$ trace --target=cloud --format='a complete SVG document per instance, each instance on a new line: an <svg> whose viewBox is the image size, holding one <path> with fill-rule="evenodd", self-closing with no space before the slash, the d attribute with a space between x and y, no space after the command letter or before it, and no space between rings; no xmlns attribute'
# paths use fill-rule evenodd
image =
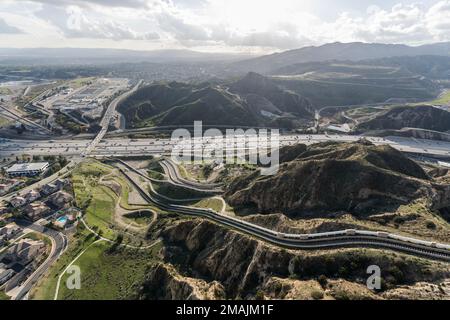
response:
<svg viewBox="0 0 450 320"><path fill-rule="evenodd" d="M450 1L448 0L446 1L442 1L432 6L425 16L426 20L426 24L428 29L433 36L434 39L440 41L446 41L450 40Z"/></svg>
<svg viewBox="0 0 450 320"><path fill-rule="evenodd" d="M160 38L158 33L154 32L138 32L133 30L124 24L114 20L99 16L86 14L86 10L76 6L69 6L66 8L57 8L45 6L39 11L35 13L38 17L45 20L59 28L65 37L70 38L108 39L116 41L125 40L156 40Z"/></svg>
<svg viewBox="0 0 450 320"><path fill-rule="evenodd" d="M176 39L180 41L206 41L211 40L208 30L203 26L192 24L185 21L181 18L168 12L163 12L157 16L157 20L160 28L171 35Z"/></svg>
<svg viewBox="0 0 450 320"><path fill-rule="evenodd" d="M19 29L15 27L8 24L4 19L0 18L0 34L21 34L24 32Z"/></svg>
<svg viewBox="0 0 450 320"><path fill-rule="evenodd" d="M411 0L398 0L399 4L390 6L395 0L384 1L384 7L370 6L364 11L343 12L336 8L337 16L327 18L319 12L308 11L307 3L312 0L212 0L1 0L0 5L0 25L0 33L6 30L39 35L49 41L57 34L60 39L83 41L91 39L101 39L101 46L109 44L115 47L122 45L117 41L128 40L141 41L142 46L151 45L162 47L216 48L239 51L272 51L289 49L338 41L345 42L355 41L418 44L450 40L450 0L434 0L431 5L414 4ZM20 30L5 23L20 15ZM39 20L43 26L41 32L30 26L39 26ZM333 4L337 8L343 8L343 5Z"/></svg>
<svg viewBox="0 0 450 320"><path fill-rule="evenodd" d="M81 7L84 6L88 6L97 5L111 7L138 8L136 9L143 8L147 8L151 2L148 0L15 0L18 1L31 2L40 3L46 5L62 6L62 7L70 5L76 5Z"/></svg>

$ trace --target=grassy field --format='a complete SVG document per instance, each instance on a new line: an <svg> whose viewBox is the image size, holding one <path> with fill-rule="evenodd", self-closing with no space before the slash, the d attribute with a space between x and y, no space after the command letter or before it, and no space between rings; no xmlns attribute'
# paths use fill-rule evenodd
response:
<svg viewBox="0 0 450 320"><path fill-rule="evenodd" d="M95 243L95 237L80 226L76 235L69 243L69 248L32 291L31 295L31 299L38 300L52 300L54 297L58 279L60 275L69 264L85 250L87 250L73 263L81 269L81 290L69 290L65 285L67 279L66 275L61 278L60 289L58 296L58 300L83 299L125 299L131 295L135 289L134 285L140 282L144 278L147 266L157 260L157 254L161 248L161 244L156 245L154 248L146 250L140 250L120 248L112 249L113 244L104 241Z"/></svg>
<svg viewBox="0 0 450 320"><path fill-rule="evenodd" d="M69 86L76 89L86 85L96 80L95 79L94 77L87 77L85 78L79 78L72 80L69 82L68 83Z"/></svg>
<svg viewBox="0 0 450 320"><path fill-rule="evenodd" d="M127 299L135 292L136 286L143 281L146 273L147 267L156 261L156 257L161 247L160 245L148 250L135 250L120 248L110 252L111 244L104 242L98 242L93 245L76 261L76 265L80 267L81 271L81 290L69 290L66 286L62 285L58 295L58 299L67 300L110 300ZM65 283L67 276L62 276L62 283Z"/></svg>
<svg viewBox="0 0 450 320"><path fill-rule="evenodd" d="M103 236L111 240L115 239L117 235L113 228L112 223L117 197L112 190L105 186L99 185L98 181L101 176L112 173L112 168L99 162L92 161L81 164L74 172L72 178L76 202L78 207L85 208L85 220L89 226L98 231Z"/></svg>
<svg viewBox="0 0 450 320"><path fill-rule="evenodd" d="M2 290L0 290L0 301L5 300L10 300L10 297L6 295L6 293Z"/></svg>
<svg viewBox="0 0 450 320"><path fill-rule="evenodd" d="M95 236L87 231L83 226L79 226L76 234L70 239L68 249L54 265L50 269L48 273L39 282L31 292L31 299L44 300L53 299L59 274L64 270L71 261L90 245L95 241Z"/></svg>
<svg viewBox="0 0 450 320"><path fill-rule="evenodd" d="M107 238L112 240L116 238L118 234L114 231L113 218L113 214L115 210L115 205L117 200L116 196L112 190L104 186L101 186L91 189L91 194L92 196L90 204L86 211L85 220L87 224L95 230L98 230L99 234Z"/></svg>
<svg viewBox="0 0 450 320"><path fill-rule="evenodd" d="M6 126L11 122L10 120L0 116L0 127Z"/></svg>
<svg viewBox="0 0 450 320"><path fill-rule="evenodd" d="M180 200L187 199L200 198L205 197L205 193L196 191L181 187L173 185L169 183L162 182L162 183L157 182L159 183L152 182L153 187L155 191L164 196L174 199Z"/></svg>
<svg viewBox="0 0 450 320"><path fill-rule="evenodd" d="M435 100L431 102L432 104L439 105L450 105L450 90L447 90L442 96Z"/></svg>
<svg viewBox="0 0 450 320"><path fill-rule="evenodd" d="M125 218L130 220L142 226L147 226L152 222L154 214L148 211L142 211L140 212L135 212L124 215Z"/></svg>
<svg viewBox="0 0 450 320"><path fill-rule="evenodd" d="M192 204L192 206L199 208L206 208L206 209L210 208L218 212L221 212L223 208L223 202L220 200L216 198L207 198L209 199L204 199L198 202Z"/></svg>
<svg viewBox="0 0 450 320"><path fill-rule="evenodd" d="M12 94L12 92L9 88L5 87L0 87L0 95L8 95Z"/></svg>

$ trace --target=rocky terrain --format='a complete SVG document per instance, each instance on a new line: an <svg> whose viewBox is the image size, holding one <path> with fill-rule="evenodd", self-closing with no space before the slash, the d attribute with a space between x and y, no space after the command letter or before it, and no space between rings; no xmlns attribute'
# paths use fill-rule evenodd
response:
<svg viewBox="0 0 450 320"><path fill-rule="evenodd" d="M322 143L306 147L299 146L282 149L280 170L274 176L260 176L258 172L233 180L225 195L228 202L235 207L254 207L256 212L263 213L281 212L293 217L304 215L309 212L327 212L346 211L362 217L366 214L387 211L412 202L417 199L427 199L430 208L441 209L450 205L449 186L435 183L419 165L391 147L385 146L375 146L365 141L354 143Z"/></svg>
<svg viewBox="0 0 450 320"><path fill-rule="evenodd" d="M374 118L361 123L357 127L357 131L378 130L384 130L388 129L393 130L400 130L404 128L416 128L442 132L450 132L450 112L431 106L421 105L423 106L403 106L394 108L377 116Z"/></svg>
<svg viewBox="0 0 450 320"><path fill-rule="evenodd" d="M419 283L431 286L440 292L439 298L449 298L447 283L443 283L450 275L448 265L432 262L428 262L398 254L386 253L374 250L357 249L311 252L286 250L274 247L237 232L200 219L175 221L169 219L161 222L148 233L153 237L162 237L165 246L162 251L163 263L149 269L145 282L138 287L137 298L144 299L309 299L379 299L404 296L410 299L427 297L425 292L421 292ZM382 271L382 291L373 293L365 287L366 270L369 265L379 265Z"/></svg>

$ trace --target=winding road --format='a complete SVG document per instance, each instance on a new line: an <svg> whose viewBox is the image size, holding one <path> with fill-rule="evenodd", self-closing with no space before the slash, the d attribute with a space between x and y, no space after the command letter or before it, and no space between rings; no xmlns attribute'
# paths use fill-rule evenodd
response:
<svg viewBox="0 0 450 320"><path fill-rule="evenodd" d="M127 164L126 169L118 167L119 169L145 200L161 209L181 214L205 218L212 221L240 231L279 246L291 249L306 250L334 249L338 248L355 247L359 247L381 249L386 249L429 259L450 262L450 245L446 244L435 243L384 232L379 232L360 230L347 230L332 232L312 234L289 234L277 232L245 221L216 212L210 209L201 209L171 204L166 203L158 197L150 194L143 190L130 175L127 171L131 171L140 176L146 178L143 174Z"/></svg>
<svg viewBox="0 0 450 320"><path fill-rule="evenodd" d="M161 160L160 164L164 170L165 173L169 178L173 184L183 187L191 189L196 191L203 192L218 194L223 193L223 191L220 184L200 183L188 180L182 177L180 173L177 165L173 161L169 159Z"/></svg>
<svg viewBox="0 0 450 320"><path fill-rule="evenodd" d="M22 228L27 228L44 235L51 239L52 244L52 248L50 253L48 257L20 287L14 290L14 294L12 297L13 300L21 300L25 298L31 289L45 273L48 269L62 254L66 250L68 243L66 236L63 234L54 230L47 228L37 224L33 224L25 221L20 220L15 223Z"/></svg>

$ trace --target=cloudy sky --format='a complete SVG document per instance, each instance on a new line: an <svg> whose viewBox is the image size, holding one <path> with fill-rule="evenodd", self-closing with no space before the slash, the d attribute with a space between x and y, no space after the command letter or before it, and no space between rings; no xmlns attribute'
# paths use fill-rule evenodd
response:
<svg viewBox="0 0 450 320"><path fill-rule="evenodd" d="M97 47L145 50L175 48L202 51L252 52L257 53L277 51L338 41L345 42L358 41L369 42L402 43L414 45L442 41L450 41L450 0L424 0L420 1L398 0L0 0L0 47Z"/></svg>

